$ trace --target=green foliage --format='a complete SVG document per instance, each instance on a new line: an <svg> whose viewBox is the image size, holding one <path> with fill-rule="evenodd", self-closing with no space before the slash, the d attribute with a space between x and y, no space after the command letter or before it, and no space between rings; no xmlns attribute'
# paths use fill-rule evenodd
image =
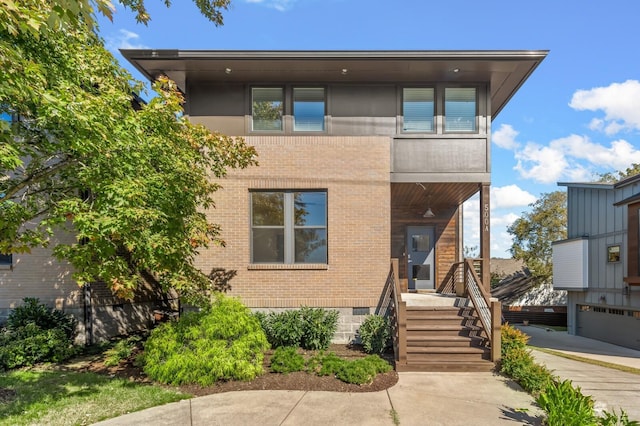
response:
<svg viewBox="0 0 640 426"><path fill-rule="evenodd" d="M263 314L261 323L266 333L268 340L272 347L290 346L301 347L303 332L303 326L301 314L299 310L288 310L278 313L273 312L266 315Z"/></svg>
<svg viewBox="0 0 640 426"><path fill-rule="evenodd" d="M278 313L273 312L268 314L260 313L254 314L262 326L272 347L293 346L313 350L322 350L327 349L337 328L338 311L319 308L304 307L298 310L288 310Z"/></svg>
<svg viewBox="0 0 640 426"><path fill-rule="evenodd" d="M49 308L40 302L38 298L23 298L23 304L15 308L10 314L7 320L7 328L10 330L17 330L32 323L44 330L53 329L61 329L69 339L73 339L76 335L77 320L71 314L65 314L61 311Z"/></svg>
<svg viewBox="0 0 640 426"><path fill-rule="evenodd" d="M282 373L286 373L302 371L305 369L305 360L303 356L297 352L297 347L288 347L282 346L277 348L271 358L271 365L270 367L273 372Z"/></svg>
<svg viewBox="0 0 640 426"><path fill-rule="evenodd" d="M23 305L16 307L8 317L6 330L0 331L0 369L11 369L47 361L60 362L72 356L77 352L73 342L76 332L76 321L74 317L53 309L49 309L36 298L25 298Z"/></svg>
<svg viewBox="0 0 640 426"><path fill-rule="evenodd" d="M359 385L371 383L377 374L389 371L391 367L388 363L376 355L370 355L364 358L355 360L349 362L345 362L336 375L337 378L347 383L359 384Z"/></svg>
<svg viewBox="0 0 640 426"><path fill-rule="evenodd" d="M304 307L299 310L302 318L302 326L303 332L301 342L302 348L313 350L324 350L328 348L337 329L337 324L339 313L335 310L328 310L321 308L316 308Z"/></svg>
<svg viewBox="0 0 640 426"><path fill-rule="evenodd" d="M319 360L320 368L316 370L318 376L325 376L336 375L348 361L339 357L335 353L331 352L325 355L321 355Z"/></svg>
<svg viewBox="0 0 640 426"><path fill-rule="evenodd" d="M199 312L188 313L182 316L179 321L164 323L153 331L145 344L145 351L142 360L145 373L154 380L175 385L192 383L207 386L219 380L250 380L262 373L262 363L265 351L269 346L265 335L256 317L250 314L249 310L236 299L219 295L210 308Z"/></svg>
<svg viewBox="0 0 640 426"><path fill-rule="evenodd" d="M626 412L621 409L619 414L617 414L614 409L612 412L604 411L598 420L598 424L602 426L640 426L640 422L634 420L630 420Z"/></svg>
<svg viewBox="0 0 640 426"><path fill-rule="evenodd" d="M536 402L547 414L546 424L550 426L579 426L598 425L597 418L593 410L593 400L590 396L586 396L582 394L579 387L574 388L570 380L566 380L561 382L550 382L536 399Z"/></svg>
<svg viewBox="0 0 640 426"><path fill-rule="evenodd" d="M204 127L190 123L183 113L184 100L175 83L163 77L152 85L157 95L147 104L134 107L131 96L143 87L120 66L93 29L93 6L107 15L111 4L108 0L45 1L41 0L3 1L0 10L0 113L22 118L10 124L0 119L0 177L0 218L0 253L26 253L33 247L50 245L57 257L71 262L77 283L103 281L119 296L130 298L142 280L177 289L183 297L195 297L211 280L192 264L200 249L221 243L218 226L208 222L205 210L213 205L212 194L219 188L210 178L223 178L229 168L242 168L255 164L256 151L242 140L212 133ZM229 0L195 0L203 13L216 22L220 9L226 8ZM124 4L137 12L140 20L148 21L143 0L124 0ZM68 230L78 240L70 243L51 239L54 230Z"/></svg>
<svg viewBox="0 0 640 426"><path fill-rule="evenodd" d="M566 205L567 197L563 190L542 194L540 199L530 205L531 211L522 214L507 230L513 237L513 243L510 249L513 258L523 260L533 276L542 281L548 280L552 275L552 255L551 242L566 239L567 209Z"/></svg>
<svg viewBox="0 0 640 426"><path fill-rule="evenodd" d="M611 172L600 174L599 175L598 181L603 182L614 183L636 175L640 173L640 164L636 163L632 163L630 167L623 171L618 171L611 173Z"/></svg>
<svg viewBox="0 0 640 426"><path fill-rule="evenodd" d="M113 346L105 351L105 355L104 364L107 366L117 366L121 361L131 357L138 345L142 340L140 336L135 336L135 335L117 341Z"/></svg>
<svg viewBox="0 0 640 426"><path fill-rule="evenodd" d="M388 317L376 315L368 315L359 328L358 333L364 349L368 353L382 354L388 348L391 342L391 327Z"/></svg>
<svg viewBox="0 0 640 426"><path fill-rule="evenodd" d="M69 358L78 352L70 340L66 335L64 331L58 328L46 329L42 329L34 323L29 323L14 330L8 330L0 334L0 370L12 369L24 366L30 366L40 362L60 362Z"/></svg>
<svg viewBox="0 0 640 426"><path fill-rule="evenodd" d="M535 363L533 356L526 346L529 336L517 329L507 324L502 327L502 339L500 368L502 373L512 378L521 385L524 390L533 394L538 394L549 382L553 380L553 376L549 370L544 366Z"/></svg>

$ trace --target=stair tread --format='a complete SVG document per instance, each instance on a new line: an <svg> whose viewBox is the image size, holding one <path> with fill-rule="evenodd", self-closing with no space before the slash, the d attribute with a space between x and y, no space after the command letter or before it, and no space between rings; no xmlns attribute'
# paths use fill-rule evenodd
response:
<svg viewBox="0 0 640 426"><path fill-rule="evenodd" d="M452 353L465 354L483 354L488 352L489 348L479 347L437 347L407 346L407 353L434 354L448 354Z"/></svg>
<svg viewBox="0 0 640 426"><path fill-rule="evenodd" d="M407 335L407 341L463 341L480 340L484 340L484 338L477 336L471 336L449 335L437 335L425 336L411 335Z"/></svg>
<svg viewBox="0 0 640 426"><path fill-rule="evenodd" d="M450 330L464 330L462 329L477 330L481 328L475 325L463 324L407 324L407 331L418 331L441 330L445 331Z"/></svg>

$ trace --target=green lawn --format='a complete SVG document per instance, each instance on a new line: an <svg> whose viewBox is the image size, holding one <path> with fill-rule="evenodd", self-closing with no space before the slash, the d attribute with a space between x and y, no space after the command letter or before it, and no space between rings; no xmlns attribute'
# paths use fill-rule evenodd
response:
<svg viewBox="0 0 640 426"><path fill-rule="evenodd" d="M59 371L41 368L18 370L0 373L0 390L11 390L12 395L4 400L0 397L0 425L21 425L36 424L59 425L84 425L154 406L189 398L189 395L157 386L137 383L87 372ZM7 394L0 392L0 396Z"/></svg>

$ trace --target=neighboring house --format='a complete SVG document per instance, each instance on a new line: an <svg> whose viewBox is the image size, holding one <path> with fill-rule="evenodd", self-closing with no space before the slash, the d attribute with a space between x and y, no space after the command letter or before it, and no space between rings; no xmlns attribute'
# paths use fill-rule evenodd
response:
<svg viewBox="0 0 640 426"><path fill-rule="evenodd" d="M191 121L228 135L242 137L258 151L259 166L230 173L215 196L216 208L209 211L209 221L220 224L226 247L204 250L196 262L205 272L220 269L234 273L230 294L240 297L246 305L257 310L277 310L313 306L340 310L340 328L335 341L352 341L365 314L378 311L393 257L399 260L399 279L408 291L434 291L446 283L454 265L463 260L462 203L480 192L481 256L486 260L480 276L489 289L489 191L491 178L490 147L491 122L545 57L547 51L206 51L146 50L122 50L123 55L151 81L163 73L175 81L186 97L185 112Z"/></svg>
<svg viewBox="0 0 640 426"><path fill-rule="evenodd" d="M636 349L640 349L640 182L640 174L613 184L607 183L558 183L567 188L568 201L567 210L567 240L553 242L553 280L554 288L568 291L568 333L601 340Z"/></svg>

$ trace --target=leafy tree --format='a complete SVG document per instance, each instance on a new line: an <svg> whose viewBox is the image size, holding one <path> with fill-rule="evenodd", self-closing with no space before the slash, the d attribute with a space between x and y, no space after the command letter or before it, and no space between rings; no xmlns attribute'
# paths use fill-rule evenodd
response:
<svg viewBox="0 0 640 426"><path fill-rule="evenodd" d="M0 253L28 252L32 247L49 245L53 230L61 228L76 235L76 242L52 247L56 256L74 265L74 277L79 285L101 279L119 296L132 297L134 288L143 280L189 293L197 282L200 288L208 278L192 265L199 248L221 243L218 226L208 223L203 210L213 206L212 193L219 187L209 178L225 176L227 168L242 168L255 164L255 150L242 140L224 136L192 124L183 117L182 105L184 100L173 82L161 77L153 86L158 95L146 105L135 105L132 94L141 88L117 63L93 29L92 4L108 14L110 3L104 0L26 0L15 3L11 0L0 0L0 115L19 118L12 122L0 121ZM228 0L196 1L198 5L211 13L214 21L219 7L227 8ZM135 9L144 23L148 20L142 0L125 0L125 4Z"/></svg>
<svg viewBox="0 0 640 426"><path fill-rule="evenodd" d="M531 211L522 215L507 230L513 237L513 243L510 249L513 258L523 260L533 275L543 281L552 276L552 253L551 242L566 238L567 212L566 207L567 197L565 192L561 191L542 194L540 199L530 205Z"/></svg>
<svg viewBox="0 0 640 426"><path fill-rule="evenodd" d="M614 183L627 178L640 174L640 164L634 163L624 171L611 172L600 174L598 180L601 182L605 182Z"/></svg>

